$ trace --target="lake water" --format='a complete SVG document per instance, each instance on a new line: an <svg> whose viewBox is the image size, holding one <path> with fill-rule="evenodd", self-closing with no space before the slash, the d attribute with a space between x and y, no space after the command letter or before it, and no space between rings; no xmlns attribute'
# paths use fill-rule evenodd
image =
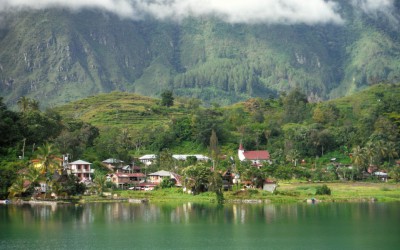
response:
<svg viewBox="0 0 400 250"><path fill-rule="evenodd" d="M0 249L147 249L315 249L400 249L400 203L332 203L281 205L259 204L229 204L222 206L187 203L183 204L158 204L102 203L98 204L48 206L44 205L0 205Z"/></svg>

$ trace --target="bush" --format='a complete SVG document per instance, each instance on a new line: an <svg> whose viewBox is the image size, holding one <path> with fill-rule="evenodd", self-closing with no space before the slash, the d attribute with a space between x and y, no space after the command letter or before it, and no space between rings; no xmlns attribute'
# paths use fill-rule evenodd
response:
<svg viewBox="0 0 400 250"><path fill-rule="evenodd" d="M331 195L331 190L328 186L324 184L324 185L320 186L319 185L316 189L316 195Z"/></svg>

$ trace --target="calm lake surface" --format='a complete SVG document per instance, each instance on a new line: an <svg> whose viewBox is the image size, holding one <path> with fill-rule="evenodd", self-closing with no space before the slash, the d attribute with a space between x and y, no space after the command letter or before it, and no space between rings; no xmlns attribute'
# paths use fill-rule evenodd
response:
<svg viewBox="0 0 400 250"><path fill-rule="evenodd" d="M47 205L0 205L0 249L241 249L394 249L400 249L400 203L331 203L283 205L257 204L229 204L222 206L187 203L183 204L155 204L103 203L97 204L51 206Z"/></svg>

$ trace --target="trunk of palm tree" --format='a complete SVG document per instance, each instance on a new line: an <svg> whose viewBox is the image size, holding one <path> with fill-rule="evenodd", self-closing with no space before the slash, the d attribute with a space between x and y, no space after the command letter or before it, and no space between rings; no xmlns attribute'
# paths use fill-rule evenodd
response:
<svg viewBox="0 0 400 250"><path fill-rule="evenodd" d="M59 168L59 162L56 161L55 152L55 150L53 150L53 145L46 142L43 146L38 148L38 153L37 158L39 159L42 166L42 169L44 172L46 180L46 187L45 192L46 198L49 188L49 181L51 180L53 173L54 175L55 170Z"/></svg>

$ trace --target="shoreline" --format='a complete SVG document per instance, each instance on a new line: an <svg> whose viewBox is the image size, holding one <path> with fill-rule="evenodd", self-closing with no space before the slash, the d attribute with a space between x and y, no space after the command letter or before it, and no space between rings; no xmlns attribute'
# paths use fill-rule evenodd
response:
<svg viewBox="0 0 400 250"><path fill-rule="evenodd" d="M356 182L354 183L280 183L275 194L270 192L257 189L230 191L223 192L224 198L224 204L297 204L305 203L309 204L338 202L347 203L359 202L364 203L387 202L400 202L400 183L360 183ZM71 197L69 199L47 200L28 200L18 199L10 200L12 204L30 204L34 205L39 204L43 205L66 204L75 204L123 202L135 204L160 203L177 203L188 202L217 204L217 198L214 192L209 192L193 195L185 193L180 189L176 188L148 191L114 190L112 196L100 196L96 195ZM316 188L322 184L326 184L332 191L332 195L315 195Z"/></svg>

